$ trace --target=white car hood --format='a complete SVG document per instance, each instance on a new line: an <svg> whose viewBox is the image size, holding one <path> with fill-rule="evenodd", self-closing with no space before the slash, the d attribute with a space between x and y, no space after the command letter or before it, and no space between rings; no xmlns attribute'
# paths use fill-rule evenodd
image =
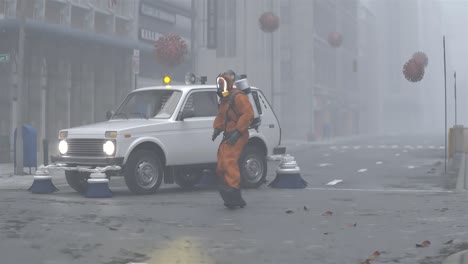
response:
<svg viewBox="0 0 468 264"><path fill-rule="evenodd" d="M75 135L87 135L104 136L106 131L115 131L119 132L124 131L130 131L134 129L166 123L169 122L166 120L148 119L120 119L116 120L112 120L104 122L96 123L83 126L65 129L61 131L68 131L68 135L72 136Z"/></svg>

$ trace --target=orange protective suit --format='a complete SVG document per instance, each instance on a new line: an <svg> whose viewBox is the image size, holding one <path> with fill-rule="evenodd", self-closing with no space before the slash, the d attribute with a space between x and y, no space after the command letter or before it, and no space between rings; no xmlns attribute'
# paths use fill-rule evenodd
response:
<svg viewBox="0 0 468 264"><path fill-rule="evenodd" d="M236 130L242 133L241 135L233 145L227 144L227 138L223 138L218 150L217 159L218 159L217 168L217 175L224 178L224 182L229 186L236 189L240 189L240 172L238 162L244 147L249 139L249 133L248 129L254 117L254 114L252 106L248 98L245 94L239 93L235 96L233 107L237 111L238 115L231 109L228 113L229 117L226 123L226 113L229 107L229 97L237 90L233 87L232 89L233 81L230 75L224 73L223 77L228 81L228 90L230 94L229 96L221 99L217 115L214 122L214 129L218 129L225 132L225 135Z"/></svg>

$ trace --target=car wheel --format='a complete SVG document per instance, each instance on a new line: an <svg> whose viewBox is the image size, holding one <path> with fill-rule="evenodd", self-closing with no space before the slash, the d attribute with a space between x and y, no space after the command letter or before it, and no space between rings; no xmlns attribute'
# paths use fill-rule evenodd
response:
<svg viewBox="0 0 468 264"><path fill-rule="evenodd" d="M191 188L197 184L200 180L202 176L202 172L200 171L192 171L180 170L182 171L177 171L175 175L174 180L176 184L183 188Z"/></svg>
<svg viewBox="0 0 468 264"><path fill-rule="evenodd" d="M84 193L86 191L88 183L87 182L90 176L90 173L88 172L69 171L65 171L65 174L66 180L69 186L76 191L80 193Z"/></svg>
<svg viewBox="0 0 468 264"><path fill-rule="evenodd" d="M155 193L161 185L164 174L164 170L162 162L159 156L151 150L140 149L131 154L126 163L124 171L124 176L126 184L130 191L136 194L148 194Z"/></svg>
<svg viewBox="0 0 468 264"><path fill-rule="evenodd" d="M261 186L265 181L267 174L267 164L266 157L263 151L253 145L247 145L244 149L240 159L239 165L241 176L241 186L245 188L257 188Z"/></svg>

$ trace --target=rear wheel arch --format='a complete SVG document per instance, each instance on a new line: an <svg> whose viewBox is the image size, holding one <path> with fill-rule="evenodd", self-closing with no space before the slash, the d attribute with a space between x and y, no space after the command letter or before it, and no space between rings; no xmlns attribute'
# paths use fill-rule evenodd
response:
<svg viewBox="0 0 468 264"><path fill-rule="evenodd" d="M251 137L245 147L250 146L248 147L253 147L262 151L262 153L266 156L268 152L267 146L264 140L258 137Z"/></svg>

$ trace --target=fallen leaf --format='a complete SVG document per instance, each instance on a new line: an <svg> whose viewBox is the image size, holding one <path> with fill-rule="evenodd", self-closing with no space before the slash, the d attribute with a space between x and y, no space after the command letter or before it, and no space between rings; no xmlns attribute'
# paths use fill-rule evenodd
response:
<svg viewBox="0 0 468 264"><path fill-rule="evenodd" d="M376 251L371 255L375 258L379 257L381 253L378 251Z"/></svg>
<svg viewBox="0 0 468 264"><path fill-rule="evenodd" d="M321 215L325 216L329 216L333 215L333 212L329 211L326 212Z"/></svg>
<svg viewBox="0 0 468 264"><path fill-rule="evenodd" d="M322 234L327 235L330 233L326 232Z"/></svg>
<svg viewBox="0 0 468 264"><path fill-rule="evenodd" d="M310 210L305 206L304 205L304 210L306 211Z"/></svg>
<svg viewBox="0 0 468 264"><path fill-rule="evenodd" d="M416 244L416 247L428 247L431 243L431 242L427 240L425 241L424 241L420 244Z"/></svg>
<svg viewBox="0 0 468 264"><path fill-rule="evenodd" d="M291 214L295 212L291 210L287 210L286 212L287 214Z"/></svg>
<svg viewBox="0 0 468 264"><path fill-rule="evenodd" d="M453 243L453 239L451 240L450 240L444 243L445 244L452 244Z"/></svg>

